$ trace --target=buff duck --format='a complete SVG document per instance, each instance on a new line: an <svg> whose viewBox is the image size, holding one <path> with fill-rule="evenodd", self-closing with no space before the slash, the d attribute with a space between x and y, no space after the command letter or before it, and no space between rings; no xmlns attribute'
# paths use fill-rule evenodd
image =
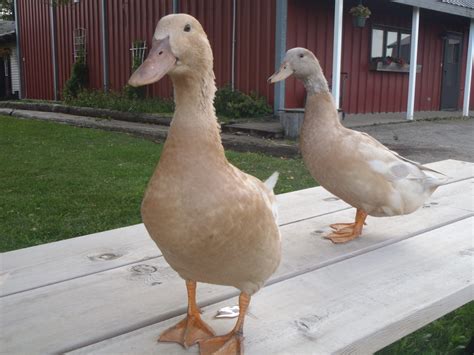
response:
<svg viewBox="0 0 474 355"><path fill-rule="evenodd" d="M331 224L333 232L325 237L336 243L345 243L360 236L366 219L368 215L379 217L402 215L411 213L418 209L435 190L447 180L432 174L442 174L403 157L389 149L367 134L345 128L339 121L338 112L319 62L312 52L304 48L289 49L279 70L269 78L270 83L274 83L285 79L292 75L303 82L307 93L304 118L300 136L300 148L304 162L312 176L326 189L352 206L356 208L355 222Z"/></svg>
<svg viewBox="0 0 474 355"><path fill-rule="evenodd" d="M250 297L261 288L264 283L276 269L280 260L280 233L276 222L275 205L276 201L272 190L278 177L277 172L264 183L234 167L226 159L220 136L220 127L217 121L213 104L216 89L213 68L213 54L206 34L201 25L194 17L184 14L173 14L161 18L154 33L152 47L145 61L130 77L129 84L135 86L151 84L168 74L172 81L174 89L175 111L159 163L150 180L141 207L141 215L147 230L172 268L185 280L188 294L188 309L186 318L160 335L159 341L176 342L186 347L199 343L201 353L241 353L243 324ZM211 328L201 320L195 292L197 282L233 286L241 291L239 298L240 313L234 328L228 335L216 336Z"/></svg>

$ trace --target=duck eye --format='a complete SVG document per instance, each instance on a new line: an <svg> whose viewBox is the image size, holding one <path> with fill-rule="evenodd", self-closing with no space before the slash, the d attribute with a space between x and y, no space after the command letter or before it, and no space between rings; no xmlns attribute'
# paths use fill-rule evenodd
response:
<svg viewBox="0 0 474 355"><path fill-rule="evenodd" d="M302 58L304 57L304 54L300 54L299 57Z"/></svg>
<svg viewBox="0 0 474 355"><path fill-rule="evenodd" d="M185 33L186 32L190 32L191 28L192 27L188 24L186 24L184 28Z"/></svg>

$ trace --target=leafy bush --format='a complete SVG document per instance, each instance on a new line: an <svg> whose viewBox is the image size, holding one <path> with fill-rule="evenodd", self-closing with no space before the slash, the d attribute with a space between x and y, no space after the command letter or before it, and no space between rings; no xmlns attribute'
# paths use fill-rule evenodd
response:
<svg viewBox="0 0 474 355"><path fill-rule="evenodd" d="M70 105L77 106L99 108L109 109L127 112L163 113L171 113L174 109L174 104L172 100L159 98L141 99L134 97L125 89L121 92L114 92L112 91L105 93L99 90L83 90L78 93L77 97L73 97L65 98L65 103Z"/></svg>
<svg viewBox="0 0 474 355"><path fill-rule="evenodd" d="M142 98L142 95L134 88L127 85L123 88L122 92L115 92L111 91L107 93L99 90L81 90L75 95L64 95L64 102L69 105L102 108L128 112L163 113L172 113L174 110L174 103L171 99L155 98ZM247 95L237 90L233 91L227 86L217 91L215 101L216 114L221 117L234 118L260 117L272 114L272 109L267 103L265 99L254 94Z"/></svg>
<svg viewBox="0 0 474 355"><path fill-rule="evenodd" d="M268 115L272 113L272 110L266 101L264 97L259 96L255 93L251 93L250 95L245 94L237 90L232 91L229 85L217 90L214 104L218 115L235 118L250 117L259 117Z"/></svg>
<svg viewBox="0 0 474 355"><path fill-rule="evenodd" d="M75 97L83 90L87 87L88 81L88 68L86 64L83 59L79 59L73 64L71 76L65 84L63 92L63 96L65 100L68 100Z"/></svg>

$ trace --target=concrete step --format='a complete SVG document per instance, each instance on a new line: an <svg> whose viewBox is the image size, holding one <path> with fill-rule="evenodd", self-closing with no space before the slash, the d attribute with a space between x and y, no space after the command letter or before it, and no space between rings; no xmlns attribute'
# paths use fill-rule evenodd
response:
<svg viewBox="0 0 474 355"><path fill-rule="evenodd" d="M275 119L274 121L250 122L237 123L229 124L222 124L222 132L237 134L238 135L247 134L251 136L276 139L280 139L284 137L284 131L279 121Z"/></svg>

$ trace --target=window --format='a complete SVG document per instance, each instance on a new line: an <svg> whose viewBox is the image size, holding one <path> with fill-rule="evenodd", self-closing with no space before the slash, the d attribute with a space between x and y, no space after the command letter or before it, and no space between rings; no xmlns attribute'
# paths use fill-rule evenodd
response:
<svg viewBox="0 0 474 355"><path fill-rule="evenodd" d="M135 71L144 61L145 53L147 48L145 40L137 40L133 41L132 46L130 49L132 56L132 71Z"/></svg>
<svg viewBox="0 0 474 355"><path fill-rule="evenodd" d="M86 29L84 28L76 28L74 31L73 41L74 45L74 62L86 63Z"/></svg>
<svg viewBox="0 0 474 355"><path fill-rule="evenodd" d="M383 60L389 57L394 61L401 63L409 63L410 59L410 53L411 35L409 30L405 29L401 29L379 26L375 26L372 28L371 47L371 61L378 61Z"/></svg>

